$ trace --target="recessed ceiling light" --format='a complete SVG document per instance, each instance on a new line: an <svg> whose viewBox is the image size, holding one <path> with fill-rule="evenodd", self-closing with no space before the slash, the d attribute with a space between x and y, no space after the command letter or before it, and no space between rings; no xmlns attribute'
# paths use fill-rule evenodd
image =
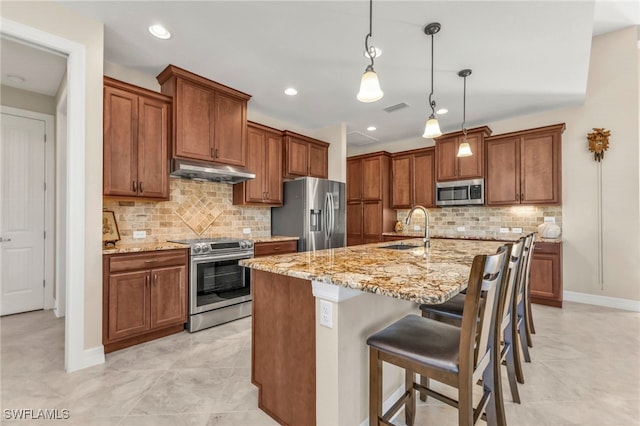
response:
<svg viewBox="0 0 640 426"><path fill-rule="evenodd" d="M374 46L370 46L370 50L371 48L375 49L376 56L375 57L375 58L379 58L382 54L382 50L379 48ZM366 56L364 57L369 58L370 57L368 52L366 51L367 50L363 51L363 56Z"/></svg>
<svg viewBox="0 0 640 426"><path fill-rule="evenodd" d="M368 128L367 126L367 131L375 131L376 129L376 127L374 126L369 126Z"/></svg>
<svg viewBox="0 0 640 426"><path fill-rule="evenodd" d="M160 39L168 39L171 37L171 33L163 26L159 24L156 24L149 26L148 31L154 36Z"/></svg>
<svg viewBox="0 0 640 426"><path fill-rule="evenodd" d="M6 79L13 83L20 84L24 83L25 79L24 77L17 75L7 75Z"/></svg>
<svg viewBox="0 0 640 426"><path fill-rule="evenodd" d="M284 93L289 96L293 96L297 95L298 91L294 88L290 88L292 87L285 89Z"/></svg>
<svg viewBox="0 0 640 426"><path fill-rule="evenodd" d="M441 108L436 111L436 114L441 115L448 113L448 109L444 108Z"/></svg>

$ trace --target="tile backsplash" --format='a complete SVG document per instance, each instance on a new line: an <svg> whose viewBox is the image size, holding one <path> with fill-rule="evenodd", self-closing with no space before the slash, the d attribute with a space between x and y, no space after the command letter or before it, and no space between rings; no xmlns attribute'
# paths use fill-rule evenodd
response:
<svg viewBox="0 0 640 426"><path fill-rule="evenodd" d="M270 207L257 207L237 206L232 204L232 185L224 183L194 181L176 178L170 178L170 200L161 202L136 201L128 202L104 199L102 208L115 212L122 243L147 242L206 237L269 237L271 214ZM146 239L133 239L133 231L146 231ZM243 228L251 228L251 234L243 234Z"/></svg>
<svg viewBox="0 0 640 426"><path fill-rule="evenodd" d="M462 236L482 238L488 237L497 238L504 234L499 233L501 228L509 228L509 235L513 236L512 228L521 228L523 234L536 231L539 224L543 223L545 217L555 217L555 223L562 228L562 206L528 206L494 207L461 206L462 207L430 208L430 234L434 235L451 237L456 236ZM423 212L417 211L413 219L411 227L418 224L423 230L425 222ZM409 210L397 210L397 219L403 222L408 214ZM464 226L464 231L458 229Z"/></svg>

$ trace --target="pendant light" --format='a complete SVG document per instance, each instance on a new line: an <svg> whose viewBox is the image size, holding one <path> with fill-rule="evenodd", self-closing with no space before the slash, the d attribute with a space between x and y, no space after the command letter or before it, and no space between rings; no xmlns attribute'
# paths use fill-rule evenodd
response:
<svg viewBox="0 0 640 426"><path fill-rule="evenodd" d="M466 78L472 73L472 69L464 69L458 72L458 76L463 77L464 81L463 98L463 119L462 124L463 138L463 142L459 146L457 157L468 157L473 155L471 148L467 140L467 130L465 126L466 118Z"/></svg>
<svg viewBox="0 0 640 426"><path fill-rule="evenodd" d="M429 23L424 29L424 33L431 36L431 91L429 95L429 105L431 108L431 114L427 120L424 133L422 138L435 138L442 135L437 119L435 117L435 112L436 102L432 99L433 93L434 63L434 35L440 31L441 27L440 23Z"/></svg>
<svg viewBox="0 0 640 426"><path fill-rule="evenodd" d="M370 0L369 28L369 32L365 38L365 50L371 62L366 68L361 79L360 89L357 95L357 99L362 102L373 102L383 98L383 91L381 90L377 74L374 70L374 59L377 55L377 51L374 45L369 46L369 38L372 37L372 0Z"/></svg>

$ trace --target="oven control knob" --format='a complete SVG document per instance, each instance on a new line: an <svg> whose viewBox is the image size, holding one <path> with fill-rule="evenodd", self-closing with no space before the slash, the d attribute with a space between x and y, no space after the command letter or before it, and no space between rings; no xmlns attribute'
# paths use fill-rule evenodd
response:
<svg viewBox="0 0 640 426"><path fill-rule="evenodd" d="M210 248L208 244L202 244L202 253L206 253L210 251Z"/></svg>
<svg viewBox="0 0 640 426"><path fill-rule="evenodd" d="M239 246L241 249L245 249L247 248L247 244L245 240L239 242Z"/></svg>
<svg viewBox="0 0 640 426"><path fill-rule="evenodd" d="M252 242L254 241L249 240L247 241L246 242L246 248L249 249L253 248L254 243Z"/></svg>
<svg viewBox="0 0 640 426"><path fill-rule="evenodd" d="M201 248L200 245L195 245L193 248L193 252L197 254L201 252Z"/></svg>

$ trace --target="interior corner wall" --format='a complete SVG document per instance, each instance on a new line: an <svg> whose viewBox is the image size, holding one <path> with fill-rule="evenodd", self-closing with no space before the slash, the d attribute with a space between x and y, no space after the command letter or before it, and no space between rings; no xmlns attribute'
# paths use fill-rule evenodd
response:
<svg viewBox="0 0 640 426"><path fill-rule="evenodd" d="M321 129L315 131L310 135L316 138L330 143L328 154L328 178L340 182L346 182L346 163L345 159L347 154L346 131L346 123L342 123L337 125L331 126Z"/></svg>
<svg viewBox="0 0 640 426"><path fill-rule="evenodd" d="M30 111L53 115L55 116L56 112L56 105L54 97L21 89L4 85L2 85L0 89L0 102L2 105Z"/></svg>
<svg viewBox="0 0 640 426"><path fill-rule="evenodd" d="M639 102L640 96L638 51L636 26L593 37L586 95L583 105L495 122L488 124L495 134L564 122L566 126L562 141L563 284L566 291L640 301L640 203ZM594 128L611 129L610 146L600 164L594 160L594 155L588 151L587 135ZM602 225L603 283L598 280L598 167L602 167Z"/></svg>
<svg viewBox="0 0 640 426"><path fill-rule="evenodd" d="M103 42L103 24L72 11L57 3L48 1L42 2L17 1L2 3L2 17L86 46L86 54L85 141L85 233L84 250L85 256L84 297L84 349L90 349L102 346L102 245L101 238L102 194L102 163L102 130Z"/></svg>
<svg viewBox="0 0 640 426"><path fill-rule="evenodd" d="M110 62L104 60L104 75L121 81L151 90L156 92L160 92L161 88L155 76L138 71L134 69Z"/></svg>

